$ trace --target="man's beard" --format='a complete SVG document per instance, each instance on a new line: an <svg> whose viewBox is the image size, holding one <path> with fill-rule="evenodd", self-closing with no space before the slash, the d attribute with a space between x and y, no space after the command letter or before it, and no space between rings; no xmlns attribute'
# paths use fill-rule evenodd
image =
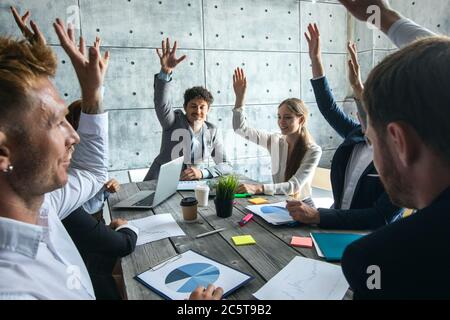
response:
<svg viewBox="0 0 450 320"><path fill-rule="evenodd" d="M407 208L414 208L413 202L412 187L409 183L405 181L404 176L400 174L395 164L396 163L389 149L387 147L382 149L383 159L383 170L382 175L380 171L380 177L384 187L391 200L392 203L400 207Z"/></svg>
<svg viewBox="0 0 450 320"><path fill-rule="evenodd" d="M20 156L15 160L14 169L8 176L9 183L10 185L16 193L24 198L35 196L39 196L61 187L55 183L50 183L52 182L50 178L48 168L49 164L44 160L42 153L30 140L22 144L24 146L24 150L20 150Z"/></svg>

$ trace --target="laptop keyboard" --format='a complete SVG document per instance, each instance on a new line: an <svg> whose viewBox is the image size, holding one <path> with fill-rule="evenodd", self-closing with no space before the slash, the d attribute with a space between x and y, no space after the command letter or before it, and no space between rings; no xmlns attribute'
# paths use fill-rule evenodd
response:
<svg viewBox="0 0 450 320"><path fill-rule="evenodd" d="M132 205L135 206L152 206L154 198L155 193L152 193L152 194L145 198L134 204Z"/></svg>

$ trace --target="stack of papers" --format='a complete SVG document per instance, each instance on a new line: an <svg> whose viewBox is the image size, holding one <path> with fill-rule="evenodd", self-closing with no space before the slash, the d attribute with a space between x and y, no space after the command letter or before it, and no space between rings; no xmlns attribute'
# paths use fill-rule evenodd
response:
<svg viewBox="0 0 450 320"><path fill-rule="evenodd" d="M342 300L348 290L349 286L342 272L341 267L315 260L301 257L295 257L291 262L255 293L253 295L260 300Z"/></svg>
<svg viewBox="0 0 450 320"><path fill-rule="evenodd" d="M279 203L260 205L255 205L247 206L246 208L259 216L269 223L276 225L281 225L290 223L294 222L287 209L286 208L287 203L284 201Z"/></svg>
<svg viewBox="0 0 450 320"><path fill-rule="evenodd" d="M170 237L180 236L184 236L186 235L173 218L171 214L160 214L140 219L129 221L129 224L139 229L139 233L136 245L140 245Z"/></svg>

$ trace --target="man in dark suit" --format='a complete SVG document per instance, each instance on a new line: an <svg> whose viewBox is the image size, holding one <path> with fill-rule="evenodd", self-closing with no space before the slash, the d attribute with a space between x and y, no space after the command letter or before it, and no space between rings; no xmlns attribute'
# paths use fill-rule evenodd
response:
<svg viewBox="0 0 450 320"><path fill-rule="evenodd" d="M450 252L447 247L450 242L450 130L448 119L450 112L450 39L446 37L430 37L415 42L398 52L388 57L372 71L366 83L363 99L369 120L366 134L373 146L375 165L391 199L398 205L418 209L415 214L383 228L351 244L344 253L342 264L343 271L357 299L450 299ZM395 13L380 0L365 0L356 3L352 1L341 1L357 18L363 18L368 5L380 5L382 9L381 17L384 22L382 29L394 39L413 39L426 34L426 30ZM392 28L405 31L395 37L389 32Z"/></svg>
<svg viewBox="0 0 450 320"><path fill-rule="evenodd" d="M345 139L336 152L332 161L331 174L334 202L333 208L313 208L302 202L289 202L287 207L292 217L301 223L316 224L321 228L336 229L370 230L379 228L402 216L403 209L392 204L383 187L373 163L373 151L364 137L366 116L359 103L363 90L355 46L349 44L349 50L352 58L349 62L350 71L349 76L355 95L355 100L358 106L358 114L361 124L357 123L351 118L337 105L328 83L321 60L320 35L317 25L308 25L308 33L306 34L312 63L313 75L312 84L320 112L340 136Z"/></svg>

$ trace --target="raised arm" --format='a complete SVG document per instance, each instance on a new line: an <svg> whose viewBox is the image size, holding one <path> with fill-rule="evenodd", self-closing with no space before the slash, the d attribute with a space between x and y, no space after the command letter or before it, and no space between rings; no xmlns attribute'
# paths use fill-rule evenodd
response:
<svg viewBox="0 0 450 320"><path fill-rule="evenodd" d="M235 94L236 99L235 102L235 107L233 110L233 128L236 133L246 139L250 141L266 148L269 148L270 139L272 135L264 131L248 127L244 111L245 99L247 88L247 80L243 69L238 68L234 70L233 81L233 87Z"/></svg>
<svg viewBox="0 0 450 320"><path fill-rule="evenodd" d="M339 0L356 19L373 24L388 36L395 45L400 48L405 46L418 39L424 37L432 36L436 34L406 18L402 17L400 13L392 9L387 0L360 0L356 1L352 0ZM380 11L380 17L379 21L375 18L377 9Z"/></svg>
<svg viewBox="0 0 450 320"><path fill-rule="evenodd" d="M310 24L308 27L308 32L304 34L308 44L310 57L312 62L313 78L311 81L318 106L321 113L334 130L345 139L354 129L358 128L358 124L341 109L337 104L326 79L322 62L320 44L320 33L317 24Z"/></svg>
<svg viewBox="0 0 450 320"><path fill-rule="evenodd" d="M169 129L173 124L175 120L175 114L170 101L170 95L172 83L171 78L173 70L175 69L177 65L186 59L186 55L181 56L180 58L176 58L177 43L176 41L171 49L169 37L168 39L162 41L161 49L155 49L160 60L161 69L160 73L155 76L155 81L154 88L155 92L154 97L155 108L157 115L157 117L163 129Z"/></svg>
<svg viewBox="0 0 450 320"><path fill-rule="evenodd" d="M63 48L71 60L80 84L82 95L82 112L78 132L80 136L80 143L75 149L69 171L69 179L66 186L47 195L46 198L57 211L60 218L64 218L96 194L102 188L108 177L108 117L103 108L101 90L108 67L109 55L107 51L103 58L100 53L100 38L95 39L94 46L89 49L88 59L85 55L86 50L83 37L81 39L78 47L75 42L74 29L70 25L67 31L62 20L58 19L53 25Z"/></svg>

